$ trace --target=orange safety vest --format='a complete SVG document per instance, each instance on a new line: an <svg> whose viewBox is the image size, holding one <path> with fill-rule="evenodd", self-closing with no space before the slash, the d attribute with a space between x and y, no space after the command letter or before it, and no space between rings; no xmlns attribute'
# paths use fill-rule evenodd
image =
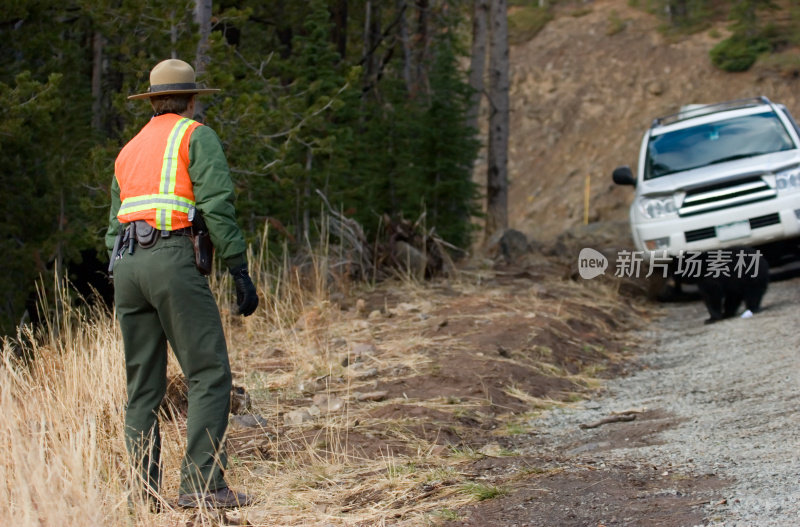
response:
<svg viewBox="0 0 800 527"><path fill-rule="evenodd" d="M188 213L194 208L195 200L188 169L189 163L189 143L192 131L202 124L175 114L165 114L153 118L121 151L115 162L115 174L120 190L121 205L117 217L121 223L143 220L159 230L174 230L191 226Z"/></svg>

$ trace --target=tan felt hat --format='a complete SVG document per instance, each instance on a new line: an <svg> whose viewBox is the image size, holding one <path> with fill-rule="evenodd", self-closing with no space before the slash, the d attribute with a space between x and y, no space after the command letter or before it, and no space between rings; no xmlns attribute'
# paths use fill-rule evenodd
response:
<svg viewBox="0 0 800 527"><path fill-rule="evenodd" d="M195 72L191 65L179 59L168 59L159 63L151 70L150 77L150 87L148 92L129 96L128 99L142 99L156 96L174 94L203 94L221 91L219 89L203 88L198 88L195 79Z"/></svg>

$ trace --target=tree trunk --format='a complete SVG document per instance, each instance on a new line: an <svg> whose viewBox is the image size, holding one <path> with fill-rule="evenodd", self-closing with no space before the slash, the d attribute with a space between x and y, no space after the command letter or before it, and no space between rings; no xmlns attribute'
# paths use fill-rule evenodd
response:
<svg viewBox="0 0 800 527"><path fill-rule="evenodd" d="M487 238L497 231L508 228L508 177L507 173L508 157L509 111L509 59L507 5L507 0L492 0L489 75L489 96L490 108L487 187L487 204L485 232Z"/></svg>
<svg viewBox="0 0 800 527"><path fill-rule="evenodd" d="M428 86L427 69L427 57L430 41L430 0L416 0L416 5L418 12L416 43L414 82L416 92L422 91L429 94Z"/></svg>
<svg viewBox="0 0 800 527"><path fill-rule="evenodd" d="M171 53L170 58L174 59L178 58L176 49L178 38L178 28L175 20L176 18L175 12L176 11L172 10L169 17L170 21L170 33Z"/></svg>
<svg viewBox="0 0 800 527"><path fill-rule="evenodd" d="M331 38L342 60L346 60L347 44L348 6L348 0L337 0L331 7L331 16L333 23Z"/></svg>
<svg viewBox="0 0 800 527"><path fill-rule="evenodd" d="M369 75L372 61L371 44L370 33L372 21L372 0L366 0L365 4L364 27L362 61L364 65L365 71L364 77L366 81L366 84L369 84Z"/></svg>
<svg viewBox="0 0 800 527"><path fill-rule="evenodd" d="M380 44L382 39L381 30L381 2L374 3L370 0L367 0L365 8L364 47L364 53L363 58L365 87L375 87L379 71L379 66L380 62L376 54L377 49Z"/></svg>
<svg viewBox="0 0 800 527"><path fill-rule="evenodd" d="M757 7L758 9L759 0L745 0L742 4L744 5L744 9L742 19L742 23L745 24L745 35L752 38L758 36L758 29L759 25ZM763 3L769 5L768 1Z"/></svg>
<svg viewBox="0 0 800 527"><path fill-rule="evenodd" d="M666 4L670 24L674 26L679 26L687 22L688 16L688 8L686 0L668 0Z"/></svg>
<svg viewBox="0 0 800 527"><path fill-rule="evenodd" d="M411 69L412 65L411 48L408 31L408 24L405 12L407 4L406 0L396 0L396 5L399 15L399 26L398 31L403 51L403 76L407 92L411 93L413 82L412 84Z"/></svg>
<svg viewBox="0 0 800 527"><path fill-rule="evenodd" d="M484 78L488 28L488 22L489 0L474 0L473 21L473 35L471 50L471 60L469 78L469 84L473 90L467 115L467 125L475 129L478 128L479 109L484 89Z"/></svg>
<svg viewBox="0 0 800 527"><path fill-rule="evenodd" d="M303 237L304 241L309 242L310 240L310 208L311 186L311 173L313 166L313 153L311 147L308 145L306 155L305 176L303 194L303 206L302 219Z"/></svg>
<svg viewBox="0 0 800 527"><path fill-rule="evenodd" d="M100 131L103 124L103 92L102 88L103 72L103 56L104 38L100 32L95 32L93 36L93 51L92 74L91 88L92 92L92 128L96 131Z"/></svg>
<svg viewBox="0 0 800 527"><path fill-rule="evenodd" d="M209 39L211 28L212 4L212 0L195 0L194 18L199 27L199 37L196 54L195 65L196 76L199 80L205 72L209 59L208 55L209 51ZM203 104L199 97L195 99L195 113L201 120L204 115L204 109Z"/></svg>

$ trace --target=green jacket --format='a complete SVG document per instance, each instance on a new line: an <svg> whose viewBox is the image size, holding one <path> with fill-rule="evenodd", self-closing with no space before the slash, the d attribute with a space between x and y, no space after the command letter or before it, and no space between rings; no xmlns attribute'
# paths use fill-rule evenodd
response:
<svg viewBox="0 0 800 527"><path fill-rule="evenodd" d="M209 126L199 126L192 133L189 144L189 175L192 182L197 209L202 212L209 231L216 255L224 260L225 264L230 268L246 262L246 246L242 232L236 221L234 205L235 197L234 188L220 139ZM106 234L105 241L110 254L113 249L115 238L120 229L120 223L116 217L121 204L119 184L115 176L111 185L111 208L109 216L109 227Z"/></svg>

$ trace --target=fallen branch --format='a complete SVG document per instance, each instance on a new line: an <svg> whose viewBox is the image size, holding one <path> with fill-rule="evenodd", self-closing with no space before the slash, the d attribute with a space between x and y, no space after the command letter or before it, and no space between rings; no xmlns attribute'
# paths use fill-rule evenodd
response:
<svg viewBox="0 0 800 527"><path fill-rule="evenodd" d="M605 424L617 422L625 422L632 421L636 419L636 414L634 413L615 415L607 417L595 422L587 424L581 424L578 426L582 429L589 429L596 428Z"/></svg>
<svg viewBox="0 0 800 527"><path fill-rule="evenodd" d="M641 414L647 411L647 408L643 407L638 407L640 408L632 408L620 411L612 411L611 414L614 415L638 414Z"/></svg>

